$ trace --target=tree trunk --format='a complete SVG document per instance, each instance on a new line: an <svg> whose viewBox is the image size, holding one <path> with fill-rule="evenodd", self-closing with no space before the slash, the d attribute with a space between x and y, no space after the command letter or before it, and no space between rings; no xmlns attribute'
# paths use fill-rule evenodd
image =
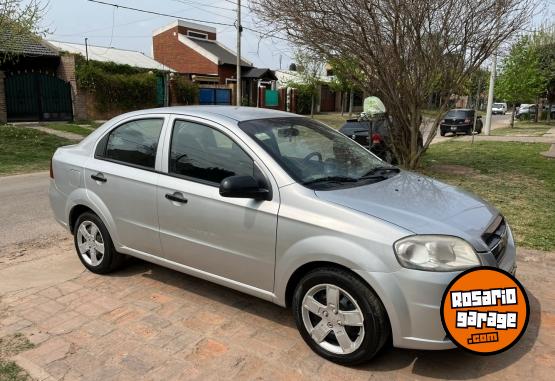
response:
<svg viewBox="0 0 555 381"><path fill-rule="evenodd" d="M354 93L352 89L350 91L349 108L349 117L351 117L353 113L354 97Z"/></svg>
<svg viewBox="0 0 555 381"><path fill-rule="evenodd" d="M537 98L536 101L536 111L534 121L536 123L538 123L539 119L539 115L541 111L539 102L539 98Z"/></svg>
<svg viewBox="0 0 555 381"><path fill-rule="evenodd" d="M344 91L341 91L341 116L343 117L344 115L346 99L346 96Z"/></svg>
<svg viewBox="0 0 555 381"><path fill-rule="evenodd" d="M551 102L548 103L548 107L546 121L548 123L552 122L551 121L551 112L553 105L553 103Z"/></svg>
<svg viewBox="0 0 555 381"><path fill-rule="evenodd" d="M514 123L516 107L513 104L513 108L511 114L510 128L514 128Z"/></svg>
<svg viewBox="0 0 555 381"><path fill-rule="evenodd" d="M311 118L314 118L314 110L315 102L315 98L314 94L312 94L311 99Z"/></svg>

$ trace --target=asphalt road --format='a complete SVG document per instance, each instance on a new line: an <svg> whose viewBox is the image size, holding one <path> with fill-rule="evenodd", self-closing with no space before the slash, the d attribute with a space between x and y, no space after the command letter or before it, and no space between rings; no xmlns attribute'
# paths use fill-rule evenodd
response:
<svg viewBox="0 0 555 381"><path fill-rule="evenodd" d="M509 127L511 115L507 114L505 115L492 115L492 121L491 128L492 130L500 128ZM450 134L444 137L440 136L439 127L435 138L433 139L432 144L434 144L451 139L454 135ZM482 120L485 125L485 115ZM428 134L424 133L424 137Z"/></svg>
<svg viewBox="0 0 555 381"><path fill-rule="evenodd" d="M0 177L0 256L4 255L6 247L25 243L51 239L64 234L64 230L54 219L49 203L48 195L49 179L48 171L37 173L4 177Z"/></svg>

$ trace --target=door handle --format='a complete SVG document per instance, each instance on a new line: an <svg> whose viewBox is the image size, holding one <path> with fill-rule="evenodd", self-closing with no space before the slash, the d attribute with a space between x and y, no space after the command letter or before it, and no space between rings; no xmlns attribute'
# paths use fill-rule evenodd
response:
<svg viewBox="0 0 555 381"><path fill-rule="evenodd" d="M99 172L99 173L91 175L91 178L96 181L102 182L103 183L107 182L107 180L102 173Z"/></svg>
<svg viewBox="0 0 555 381"><path fill-rule="evenodd" d="M172 201L185 204L189 201L183 197L180 193L177 192L172 194L171 193L167 193L165 196L165 198L171 201Z"/></svg>

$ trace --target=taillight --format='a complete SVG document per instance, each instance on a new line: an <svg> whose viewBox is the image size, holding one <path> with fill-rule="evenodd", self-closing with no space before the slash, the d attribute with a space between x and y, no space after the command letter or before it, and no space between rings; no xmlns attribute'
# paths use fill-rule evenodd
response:
<svg viewBox="0 0 555 381"><path fill-rule="evenodd" d="M52 162L52 157L50 161L49 175L51 179L54 179L54 176Z"/></svg>
<svg viewBox="0 0 555 381"><path fill-rule="evenodd" d="M382 142L382 138L380 134L378 133L374 133L371 138L372 144L380 144Z"/></svg>

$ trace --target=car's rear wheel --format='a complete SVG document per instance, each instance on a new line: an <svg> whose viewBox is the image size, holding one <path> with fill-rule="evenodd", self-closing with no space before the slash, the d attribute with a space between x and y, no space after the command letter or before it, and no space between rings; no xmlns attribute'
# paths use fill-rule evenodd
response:
<svg viewBox="0 0 555 381"><path fill-rule="evenodd" d="M85 267L92 272L99 274L105 274L117 270L121 265L124 259L123 255L117 253L113 245L112 240L105 225L95 213L87 212L80 215L75 224L74 229L74 242L79 258Z"/></svg>
<svg viewBox="0 0 555 381"><path fill-rule="evenodd" d="M297 326L304 340L314 352L327 359L334 362L347 365L353 365L365 362L375 356L384 345L390 335L390 329L386 311L380 300L367 285L354 275L344 270L333 268L321 268L310 272L302 278L295 291L293 298L293 311Z"/></svg>

